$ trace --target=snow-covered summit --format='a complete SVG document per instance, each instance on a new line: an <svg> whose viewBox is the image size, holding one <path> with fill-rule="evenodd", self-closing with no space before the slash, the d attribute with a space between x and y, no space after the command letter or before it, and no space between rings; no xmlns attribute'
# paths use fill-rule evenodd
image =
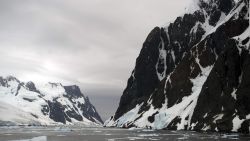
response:
<svg viewBox="0 0 250 141"><path fill-rule="evenodd" d="M12 76L4 77L0 77L0 105L4 105L0 109L7 116L0 116L0 120L2 125L9 124L31 124L40 125L63 124L81 124L90 125L101 124L102 121L95 108L89 101L81 92L79 87L75 85L69 86L64 86L59 83L49 83L41 85L42 84L37 85L30 81L26 83L20 81L16 78ZM11 108L5 108L7 107L13 107ZM13 112L14 111L20 111L18 112ZM8 110L13 109L13 111Z"/></svg>

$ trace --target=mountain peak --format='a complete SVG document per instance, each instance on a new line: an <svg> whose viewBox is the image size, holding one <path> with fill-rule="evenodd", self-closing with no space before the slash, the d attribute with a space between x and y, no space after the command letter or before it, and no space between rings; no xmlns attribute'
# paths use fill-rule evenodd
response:
<svg viewBox="0 0 250 141"><path fill-rule="evenodd" d="M250 61L249 46L250 42L249 27L249 8L248 1L242 0L235 4L233 0L196 0L195 2L198 6L196 12L184 14L183 16L177 18L174 22L169 24L162 32L161 28L154 28L144 43L137 59L134 70L121 97L118 109L113 117L105 123L105 126L113 126L129 128L132 127L162 129L179 130L211 131L232 132L240 132L249 133L250 110L249 103L250 97L249 93L250 77Z"/></svg>
<svg viewBox="0 0 250 141"><path fill-rule="evenodd" d="M235 4L234 0L197 0L198 2L198 4L200 8L205 10L207 13L211 13L215 11L215 10L219 10L227 14L228 13L229 13Z"/></svg>
<svg viewBox="0 0 250 141"><path fill-rule="evenodd" d="M26 83L25 86L28 90L40 93L37 89L35 85L32 81L30 81Z"/></svg>
<svg viewBox="0 0 250 141"><path fill-rule="evenodd" d="M8 81L16 81L20 83L20 81L15 77L11 75L8 75L8 77L7 75L5 79Z"/></svg>
<svg viewBox="0 0 250 141"><path fill-rule="evenodd" d="M64 86L64 88L67 94L74 97L79 97L84 96L81 91L79 87L76 85L73 85L69 86Z"/></svg>
<svg viewBox="0 0 250 141"><path fill-rule="evenodd" d="M216 11L221 11L226 14L228 14L235 4L235 0L193 0L188 7L186 13L189 13L193 14L194 12L199 11L206 12L208 16L209 15L215 12Z"/></svg>
<svg viewBox="0 0 250 141"><path fill-rule="evenodd" d="M50 85L52 86L50 87L54 87L63 86L61 83L49 82L47 83Z"/></svg>
<svg viewBox="0 0 250 141"><path fill-rule="evenodd" d="M53 83L49 82L44 85L36 85L32 81L26 82L28 83L21 82L16 78L12 76L8 76L7 78L0 77L0 104L6 103L17 108L13 110L22 111L22 115L29 117L29 119L21 120L15 120L19 119L19 115L15 115L15 112L9 113L14 115L7 115L14 118L13 119L5 118L0 116L0 120L2 124L8 123L8 122L20 124L40 124L45 125L56 124L60 122L64 124L79 124L94 125L101 124L102 122L101 118L89 100L84 97L80 90L78 86L74 85L70 86L64 86L60 83Z"/></svg>

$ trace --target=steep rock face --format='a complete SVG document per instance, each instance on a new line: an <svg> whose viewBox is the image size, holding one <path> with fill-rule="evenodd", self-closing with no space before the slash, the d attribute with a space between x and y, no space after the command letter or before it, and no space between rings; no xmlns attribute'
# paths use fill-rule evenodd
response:
<svg viewBox="0 0 250 141"><path fill-rule="evenodd" d="M10 76L5 78L0 77L0 103L3 105L11 105L9 106L4 106L4 108L0 107L0 111L4 111L8 110L6 117L1 115L0 120L2 125L8 124L14 124L12 125L21 124L48 125L55 124L73 124L94 125L101 124L102 121L94 106L90 103L89 99L82 94L78 86L74 85L70 86L64 86L59 83L48 83L44 85L36 85L32 82L26 82L28 83L21 82L14 77ZM11 109L21 111L20 114L9 111L7 107L11 107L15 107ZM5 118L9 116L11 118Z"/></svg>
<svg viewBox="0 0 250 141"><path fill-rule="evenodd" d="M221 1L217 0L199 0L197 4L200 8L191 14L185 14L181 17L178 17L174 22L163 28L155 28L149 35L144 43L139 56L136 61L136 65L122 96L117 111L113 117L104 124L107 126L130 127L132 126L148 128L165 129L207 130L214 131L230 131L249 132L249 120L250 116L249 107L249 79L248 75L249 71L249 0L243 0L236 3L230 0L225 0Z"/></svg>
<svg viewBox="0 0 250 141"><path fill-rule="evenodd" d="M98 121L102 123L102 120L94 106L90 103L90 101L88 97L84 97L84 103L78 102L77 101L76 106L80 108L81 111L86 111L82 113L82 116L93 122ZM68 94L64 96L66 97L73 103L75 102L75 98L76 99L83 96L83 95L80 90L78 86L75 85L71 86L64 86L65 92ZM82 118L79 119L82 120Z"/></svg>

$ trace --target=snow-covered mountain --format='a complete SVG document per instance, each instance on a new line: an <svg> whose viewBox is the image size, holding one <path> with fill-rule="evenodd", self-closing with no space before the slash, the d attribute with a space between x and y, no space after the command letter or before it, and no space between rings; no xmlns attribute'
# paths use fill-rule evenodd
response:
<svg viewBox="0 0 250 141"><path fill-rule="evenodd" d="M26 82L28 83L21 82L16 78L12 76L5 77L7 78L0 77L0 125L45 125L68 124L72 124L93 125L102 124L102 121L94 106L90 103L89 99L82 94L78 86L74 85L70 86L64 86L59 83L49 83L42 85L36 85L32 82Z"/></svg>
<svg viewBox="0 0 250 141"><path fill-rule="evenodd" d="M155 27L148 36L144 43L131 76L128 80L127 86L122 95L119 106L114 116L105 122L105 126L114 126L127 128L132 127L181 130L192 130L238 132L249 133L250 127L250 44L249 11L249 0L242 0L238 1L230 0L194 0L192 7L187 13L177 18L176 20L165 27Z"/></svg>

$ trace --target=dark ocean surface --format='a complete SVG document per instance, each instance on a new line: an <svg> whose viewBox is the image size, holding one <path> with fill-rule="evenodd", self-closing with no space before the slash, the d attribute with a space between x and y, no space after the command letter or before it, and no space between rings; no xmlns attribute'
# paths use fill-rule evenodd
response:
<svg viewBox="0 0 250 141"><path fill-rule="evenodd" d="M241 134L233 133L228 134L222 133L202 133L186 131L166 131L162 130L158 131L152 130L138 129L132 130L115 128L89 127L70 127L65 126L61 127L0 127L0 141L121 141L138 140L145 141L143 140L152 141L173 141L177 140L196 141L201 140L208 141L221 140L219 141L237 140L248 141L250 140L250 136Z"/></svg>

